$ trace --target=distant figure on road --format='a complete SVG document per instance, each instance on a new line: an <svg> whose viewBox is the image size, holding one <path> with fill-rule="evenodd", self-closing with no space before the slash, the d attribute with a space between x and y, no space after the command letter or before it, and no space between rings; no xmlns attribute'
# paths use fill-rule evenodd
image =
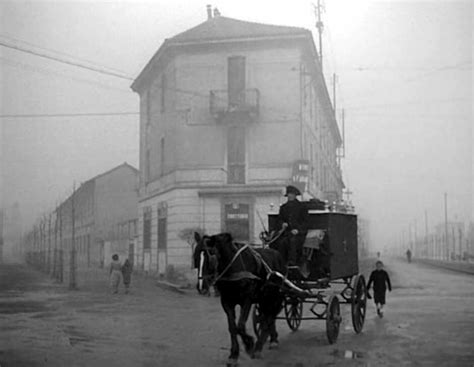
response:
<svg viewBox="0 0 474 367"><path fill-rule="evenodd" d="M121 269L122 267L117 254L112 255L112 261L110 267L110 286L113 294L119 293L118 292L118 288L120 283L121 277Z"/></svg>
<svg viewBox="0 0 474 367"><path fill-rule="evenodd" d="M382 261L376 261L376 269L371 273L367 287L368 292L373 282L374 296L374 301L376 305L377 309L377 313L382 319L383 315L383 307L385 304L385 297L387 286L389 291L391 291L391 284L389 276L387 272L383 269L383 265Z"/></svg>
<svg viewBox="0 0 474 367"><path fill-rule="evenodd" d="M133 269L133 266L131 262L127 259L126 259L121 269L121 272L123 277L123 281L125 289L125 293L128 294L131 281L131 277Z"/></svg>
<svg viewBox="0 0 474 367"><path fill-rule="evenodd" d="M406 253L408 263L411 263L411 260L412 254L410 249L408 249Z"/></svg>

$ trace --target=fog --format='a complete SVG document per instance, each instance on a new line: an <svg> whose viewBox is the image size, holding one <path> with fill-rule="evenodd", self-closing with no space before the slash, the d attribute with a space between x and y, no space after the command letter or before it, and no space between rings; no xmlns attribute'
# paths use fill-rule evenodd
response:
<svg viewBox="0 0 474 367"><path fill-rule="evenodd" d="M471 2L433 1L350 1L326 0L323 39L324 72L330 92L333 72L337 74L336 94L338 115L345 108L346 157L343 161L343 179L359 214L370 220L372 242L377 246L393 244L415 219L421 234L424 228L424 213L426 209L429 229L444 219L444 192L448 194L449 220L472 221L473 203L472 186L473 174L472 61L473 9ZM129 88L131 81L60 63L6 47L0 47L1 79L0 133L1 149L0 170L1 206L8 207L19 201L25 227L71 192L74 182L79 183L126 161L138 168L138 98ZM42 2L38 1L0 2L0 41L121 74L134 79L165 39L201 23L206 19L205 2L156 0L148 2ZM313 8L310 1L226 1L211 2L224 16L257 22L305 27L312 30L317 41ZM36 115L21 118L13 115Z"/></svg>

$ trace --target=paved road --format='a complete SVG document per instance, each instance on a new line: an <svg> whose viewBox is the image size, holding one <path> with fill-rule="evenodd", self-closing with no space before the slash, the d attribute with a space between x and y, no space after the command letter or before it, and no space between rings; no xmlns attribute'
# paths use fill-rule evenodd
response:
<svg viewBox="0 0 474 367"><path fill-rule="evenodd" d="M105 273L103 281L99 278L95 287L72 292L54 284L46 277L22 265L0 265L0 366L7 366L144 366L223 366L228 354L229 340L225 318L217 299L198 296L192 292L180 294L157 288L150 279L136 279L132 294L108 295ZM417 264L408 264L386 260L387 268L392 277L394 289L388 296L388 306L383 320L376 317L374 306L370 303L364 332L359 335L353 333L347 306L337 345L327 345L323 321L306 321L296 333L289 332L285 321L278 321L281 349L274 351L265 351L263 360L256 361L242 355L241 367L284 366L301 367L338 366L474 366L474 277ZM355 352L357 359L347 359L350 353L345 351Z"/></svg>

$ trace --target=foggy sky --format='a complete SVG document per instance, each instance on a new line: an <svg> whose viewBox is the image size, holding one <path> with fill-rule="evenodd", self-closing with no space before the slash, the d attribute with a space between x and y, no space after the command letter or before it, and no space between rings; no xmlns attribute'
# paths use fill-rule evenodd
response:
<svg viewBox="0 0 474 367"><path fill-rule="evenodd" d="M443 194L447 191L449 219L472 220L473 205L472 186L473 175L472 62L473 8L470 2L434 1L411 2L326 0L323 41L324 70L330 92L332 73L337 73L337 110L344 108L346 113L346 157L343 161L343 177L359 213L371 221L373 243L380 245L388 244L416 220L419 235L424 234L424 210L428 212L429 227L444 219ZM206 20L205 1L161 1L140 2L0 2L0 40L53 54L51 50L63 52L58 56L81 62L91 61L108 70L112 68L135 78L165 39L194 26ZM2 199L5 206L19 201L26 225L72 192L73 182L79 183L126 161L138 168L138 115L19 118L0 118L0 160ZM1 114L59 114L109 112L138 112L138 98L129 88L131 82L0 47ZM303 27L313 30L316 41L314 13L310 1L226 1L211 2L225 16L251 21Z"/></svg>

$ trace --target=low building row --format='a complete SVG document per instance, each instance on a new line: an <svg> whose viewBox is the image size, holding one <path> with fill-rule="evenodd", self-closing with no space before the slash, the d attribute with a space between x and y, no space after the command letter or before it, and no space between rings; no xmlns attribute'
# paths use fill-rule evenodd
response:
<svg viewBox="0 0 474 367"><path fill-rule="evenodd" d="M137 221L138 203L137 186L138 170L127 163L125 163L94 177L81 184L68 198L56 207L54 211L45 214L24 237L22 243L22 251L27 261L54 275L59 280L80 282L88 273L88 269L104 267L109 264L112 254L116 253L120 255L122 259L127 258L135 262L134 256L137 237Z"/></svg>

